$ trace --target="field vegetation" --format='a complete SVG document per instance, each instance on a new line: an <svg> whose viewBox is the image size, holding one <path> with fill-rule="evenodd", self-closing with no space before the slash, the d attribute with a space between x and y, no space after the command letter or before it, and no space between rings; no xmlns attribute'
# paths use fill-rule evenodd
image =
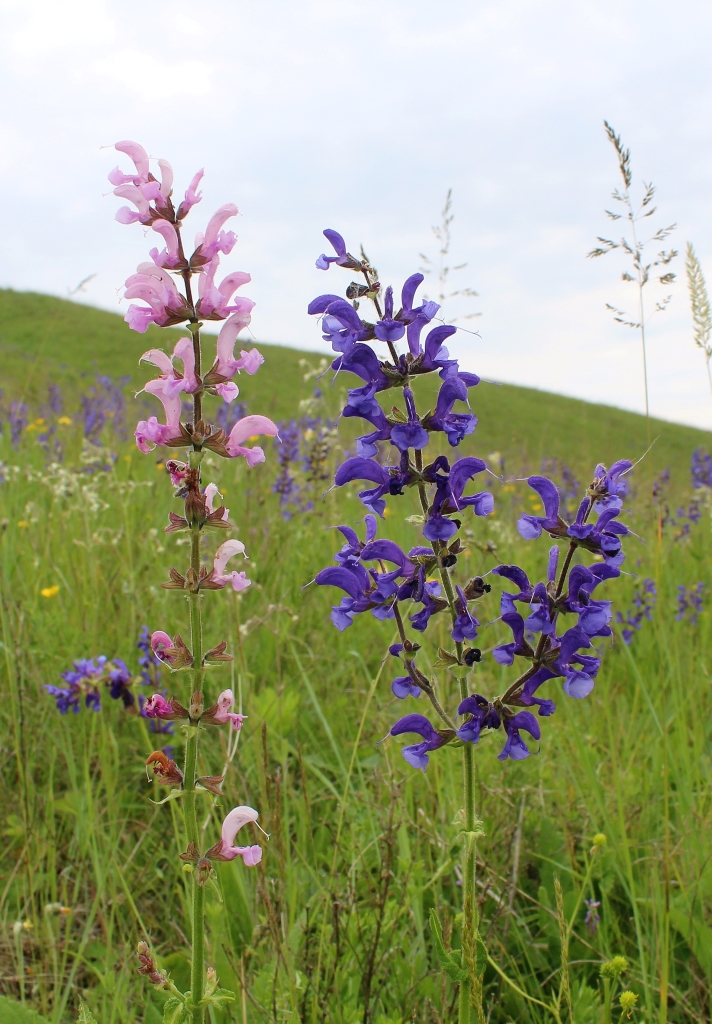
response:
<svg viewBox="0 0 712 1024"><path fill-rule="evenodd" d="M173 832L181 829L179 800L157 806L165 794L140 767L150 750L173 741L106 689L99 709L61 715L47 691L78 658L121 658L131 670L134 697L147 693L146 677L180 697L184 678L139 662L141 628L189 630L181 598L161 587L180 552L163 535L171 500L160 450L143 457L132 444L131 430L151 399L132 395L146 377L136 369L141 350L166 340L137 338L112 314L44 296L0 292L0 356L3 368L0 449L1 658L0 757L4 809L0 875L0 1021L17 1024L74 1022L82 1000L101 1024L161 1024L163 999L136 973L135 943L147 937L180 988L187 987L187 876L173 856ZM420 774L405 764L395 738L380 742L403 709L390 690L392 623L358 622L341 634L329 622L330 593L309 584L341 546L333 524L358 524L364 512L350 488L326 492L350 435L332 424L348 382L323 376L322 357L264 344L265 364L246 389L248 406L282 422L283 446L269 444L267 462L248 471L242 461L205 457L248 551L252 588L211 602L211 632L227 639L236 661L210 670L215 693L231 684L247 717L237 744L207 747L203 775L227 774L224 800L204 793L201 820L217 829L227 806L256 806L271 838L260 866L248 873L240 860L218 865L220 889L208 894L209 961L238 1000L211 1021L395 1024L451 1021L457 988L441 973L428 917L436 906L450 945L457 946L459 768L449 747ZM491 1024L550 1021L566 958L575 1024L618 1019L623 988L637 993L636 1021L709 1021L712 960L710 562L712 555L712 462L704 458L706 433L652 419L653 445L631 478L627 578L617 587L615 638L587 701L560 700L537 755L521 763L497 761L497 737L483 737L477 749L478 810L487 834L478 845L481 928L491 959L485 974L485 1007ZM481 424L460 452L484 457L502 479L491 481L497 511L468 530L465 563L471 576L514 561L541 577L545 554L521 541L514 523L532 504L523 476L545 469L574 509L597 461L642 457L647 447L644 417L523 388L482 383L471 395ZM481 645L485 652L504 639L495 591L483 603ZM496 690L503 669L486 657L478 669L487 692ZM406 547L417 542L415 527L390 519L388 533ZM622 976L603 978L600 965L618 955L628 962Z"/></svg>

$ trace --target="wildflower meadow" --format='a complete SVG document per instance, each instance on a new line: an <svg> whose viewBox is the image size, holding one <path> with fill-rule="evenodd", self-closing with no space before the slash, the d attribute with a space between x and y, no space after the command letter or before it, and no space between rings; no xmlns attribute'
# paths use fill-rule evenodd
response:
<svg viewBox="0 0 712 1024"><path fill-rule="evenodd" d="M4 366L0 404L0 543L2 547L2 780L5 806L2 856L0 1024L307 1024L708 1022L712 981L710 602L712 598L712 447L706 432L651 419L644 361L646 416L483 380L447 350L458 328L426 294L423 273L392 282L353 240L315 224L314 254L323 290L295 311L332 350L328 358L250 341L250 274L233 268L239 251L232 201L202 214L202 173L174 186L172 166L126 140L108 180L122 205L111 214L134 235L138 267L125 280L126 318L30 293L0 293ZM649 260L636 234L628 247L639 295L644 360L643 289L656 265L668 287L673 250ZM694 264L696 341L705 351L711 326L702 271ZM608 124L626 190L631 186L630 155ZM635 230L652 195L637 209L624 191L619 204ZM601 238L600 256L619 245Z"/></svg>

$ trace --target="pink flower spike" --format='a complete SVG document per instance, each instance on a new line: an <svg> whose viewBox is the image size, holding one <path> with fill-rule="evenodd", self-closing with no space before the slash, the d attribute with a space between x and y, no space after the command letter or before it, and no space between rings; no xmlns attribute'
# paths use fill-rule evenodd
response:
<svg viewBox="0 0 712 1024"><path fill-rule="evenodd" d="M239 388L231 381L221 384L215 385L215 392L222 397L225 402L229 404L239 395Z"/></svg>
<svg viewBox="0 0 712 1024"><path fill-rule="evenodd" d="M161 694L155 693L145 703L143 709L143 713L146 717L153 718L167 719L174 717L174 712L170 705Z"/></svg>
<svg viewBox="0 0 712 1024"><path fill-rule="evenodd" d="M230 811L224 820L222 827L219 854L220 858L226 860L232 860L241 855L247 867L253 866L260 862L262 855L262 848L258 845L247 847L237 847L233 845L238 831L246 824L250 822L256 822L259 816L257 811L247 806L239 806Z"/></svg>
<svg viewBox="0 0 712 1024"><path fill-rule="evenodd" d="M226 444L226 448L230 457L245 456L248 466L251 467L265 460L264 451L259 447L247 448L242 445L243 440L256 435L278 436L278 427L269 418L259 415L249 415L236 422L231 431Z"/></svg>
<svg viewBox="0 0 712 1024"><path fill-rule="evenodd" d="M236 360L234 356L234 348L240 331L250 323L254 301L240 296L235 302L239 309L226 320L219 333L217 344L217 362L216 369L219 374L227 378L231 377L243 367L248 373L254 373L264 359L254 348L250 353L242 351L240 360Z"/></svg>
<svg viewBox="0 0 712 1024"><path fill-rule="evenodd" d="M145 149L139 144L132 141L126 140L115 143L114 149L127 155L134 163L138 180L134 179L136 184L148 181L149 167L149 158Z"/></svg>

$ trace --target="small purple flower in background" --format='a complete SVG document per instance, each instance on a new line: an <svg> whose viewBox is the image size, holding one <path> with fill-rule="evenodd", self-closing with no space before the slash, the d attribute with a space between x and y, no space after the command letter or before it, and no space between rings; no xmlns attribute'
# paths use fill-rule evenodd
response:
<svg viewBox="0 0 712 1024"><path fill-rule="evenodd" d="M29 410L27 404L21 401L15 401L10 404L8 415L8 421L10 426L11 438L11 443L13 447L17 448L21 437L27 426L28 422L28 414Z"/></svg>
<svg viewBox="0 0 712 1024"><path fill-rule="evenodd" d="M632 601L632 606L625 614L621 612L616 612L616 620L622 627L621 634L624 642L628 647L632 642L636 631L640 630L644 619L651 620L653 609L657 601L657 588L655 582L651 578L647 578L635 589Z"/></svg>
<svg viewBox="0 0 712 1024"><path fill-rule="evenodd" d="M99 683L104 673L104 668L107 660L105 656L99 656L96 660L82 659L73 662L73 668L60 674L67 684L63 687L59 687L49 684L45 685L46 692L56 700L56 706L60 714L66 714L71 710L74 714L79 713L82 699L88 709L98 712L101 708Z"/></svg>
<svg viewBox="0 0 712 1024"><path fill-rule="evenodd" d="M587 930L592 935L596 934L600 920L600 916L597 911L602 903L591 898L584 900L587 910L584 923Z"/></svg>
<svg viewBox="0 0 712 1024"><path fill-rule="evenodd" d="M693 452L691 463L691 470L692 484L694 488L708 487L712 488L712 456L701 447Z"/></svg>
<svg viewBox="0 0 712 1024"><path fill-rule="evenodd" d="M695 586L688 589L683 585L678 585L678 596L677 600L678 606L677 613L675 617L678 621L686 619L691 625L696 626L703 608L706 585L704 582L700 582Z"/></svg>
<svg viewBox="0 0 712 1024"><path fill-rule="evenodd" d="M95 384L81 398L85 438L95 444L99 444L101 433L107 423L111 423L116 434L123 439L127 436L125 426L125 400L122 388L128 383L129 378L123 376L116 383L106 376L98 375Z"/></svg>
<svg viewBox="0 0 712 1024"><path fill-rule="evenodd" d="M57 384L51 383L48 389L48 404L51 411L56 415L61 415L63 411L63 400L61 390Z"/></svg>
<svg viewBox="0 0 712 1024"><path fill-rule="evenodd" d="M660 501L665 495L670 479L670 472L669 467L663 470L654 478L651 491L652 495L654 501Z"/></svg>

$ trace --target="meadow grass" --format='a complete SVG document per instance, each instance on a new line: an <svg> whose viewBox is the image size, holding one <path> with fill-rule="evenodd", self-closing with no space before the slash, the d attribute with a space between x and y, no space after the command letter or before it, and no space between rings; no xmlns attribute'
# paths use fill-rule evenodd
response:
<svg viewBox="0 0 712 1024"><path fill-rule="evenodd" d="M238 1000L210 1023L286 1021L390 1024L452 1020L457 990L440 972L427 916L436 906L449 944L458 946L460 758L448 747L432 757L426 776L407 767L394 740L380 742L404 706L390 694L392 624L360 621L340 635L327 619L334 592L306 585L341 546L332 525L359 522L364 512L353 494L313 487L314 510L284 519L273 491L277 455L270 449L267 464L252 469L208 455L209 477L218 481L249 554L253 586L241 596L225 592L210 603L207 640L227 639L236 661L210 670L210 695L232 684L248 717L236 751L204 744L202 774L217 775L232 758L223 800L204 794L203 827L215 836L226 808L243 802L257 807L270 838L261 866L248 872L240 862L218 865L220 889L208 897L209 961ZM146 780L142 762L165 739L105 695L101 712L60 716L43 688L79 657L122 657L134 672L140 626L189 633L184 599L160 588L172 564L181 569L187 550L162 533L172 502L160 453L145 457L108 431L102 441L118 458L82 444L81 418L70 408L72 423L58 427L64 460L52 465L30 430L13 450L6 428L0 441L3 703L0 709L4 826L0 903L2 992L27 1008L53 1024L74 1020L82 998L101 1024L160 1024L163 999L136 974L136 940L147 937L181 989L187 988L188 877L174 854L174 832L182 830L179 800L156 806L166 792ZM477 750L478 810L487 831L478 848L481 927L491 960L485 975L485 1008L492 1023L553 1021L547 1006L560 992L562 947L555 881L561 886L574 1021L593 1024L623 986L639 994L636 1020L708 1021L712 980L712 863L710 859L710 615L706 605L696 625L676 618L678 585L710 584L711 506L705 491L698 523L664 516L664 499L651 497L650 478L667 464L674 471L668 503L687 504L689 456L705 435L688 428L659 423L660 441L636 474L626 568L633 575L610 594L624 610L643 577L656 581L657 604L627 647L617 631L591 696L581 703L557 696L557 714L545 722L540 753L522 763L497 761L499 733L482 738ZM644 418L518 388L481 386L474 404L482 423L461 454L501 452L515 477L545 456L568 460L583 481L597 460L643 453ZM128 374L148 341L136 338L112 315L50 299L4 292L1 345L8 358L5 400L28 379L58 373L65 387L82 384L80 373ZM466 568L472 575L514 561L541 576L545 554L519 540L514 522L529 500L525 483L494 484L496 516L468 524ZM251 410L291 416L314 383L302 384L298 353L265 345L266 364L245 389ZM477 668L477 689L494 695L508 674L488 658ZM600 964L618 954L630 963L614 992L599 978ZM389 518L389 534L406 545L418 542L416 528ZM586 929L584 897L601 901L598 931ZM188 683L180 672L164 680L171 693L185 700ZM478 640L485 651L501 641L505 632L495 623ZM497 618L497 593L478 606L483 623ZM441 673L441 694L452 705L457 686ZM592 855L592 838L600 832L608 842Z"/></svg>

